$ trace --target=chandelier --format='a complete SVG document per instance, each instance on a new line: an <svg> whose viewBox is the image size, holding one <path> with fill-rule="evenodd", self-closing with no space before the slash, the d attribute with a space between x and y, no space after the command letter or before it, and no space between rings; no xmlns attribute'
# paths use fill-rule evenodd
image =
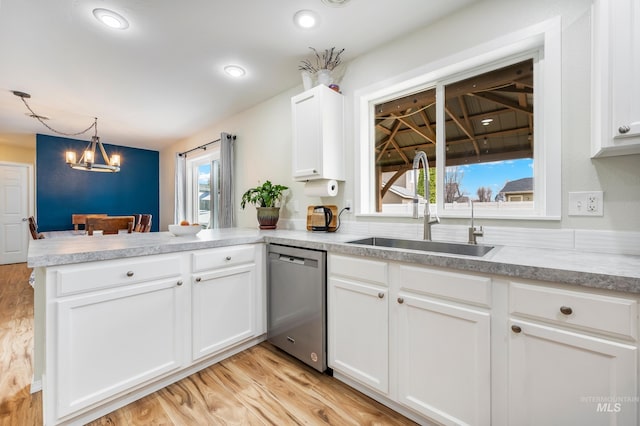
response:
<svg viewBox="0 0 640 426"><path fill-rule="evenodd" d="M81 156L79 161L77 161L76 151L66 151L65 155L66 163L72 168L78 170L101 172L120 172L120 155L114 154L109 158L104 147L97 134L97 117L94 117L94 121L89 127L82 131L75 133L67 133L61 132L53 128L43 121L48 118L37 114L36 114L28 104L26 100L31 97L28 93L17 91L13 91L14 95L20 97L30 113L29 115L37 120L46 127L53 132L65 136L76 136L85 133L94 128L94 135ZM96 156L96 148L100 152L103 162L99 162Z"/></svg>

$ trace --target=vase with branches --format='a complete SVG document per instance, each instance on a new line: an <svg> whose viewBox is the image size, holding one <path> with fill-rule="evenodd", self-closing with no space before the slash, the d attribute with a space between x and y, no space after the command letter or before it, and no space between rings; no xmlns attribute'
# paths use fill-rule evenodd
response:
<svg viewBox="0 0 640 426"><path fill-rule="evenodd" d="M310 48L314 53L314 58L301 61L299 69L303 74L303 82L306 73L307 76L315 77L319 84L324 84L328 86L337 80L336 70L342 62L341 56L345 49L337 49L334 47L325 50L320 53L315 48L311 47Z"/></svg>

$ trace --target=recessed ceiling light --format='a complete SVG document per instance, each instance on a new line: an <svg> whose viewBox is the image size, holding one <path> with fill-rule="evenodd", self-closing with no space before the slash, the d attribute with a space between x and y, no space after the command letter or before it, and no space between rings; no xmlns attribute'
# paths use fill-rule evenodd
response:
<svg viewBox="0 0 640 426"><path fill-rule="evenodd" d="M230 76L237 78L244 76L246 72L242 67L235 65L229 65L224 67L224 71Z"/></svg>
<svg viewBox="0 0 640 426"><path fill-rule="evenodd" d="M346 5L350 0L322 0L322 4L323 3L328 6L333 7L341 7Z"/></svg>
<svg viewBox="0 0 640 426"><path fill-rule="evenodd" d="M296 12L294 16L294 23L299 27L305 29L309 29L315 27L317 24L319 19L317 14L310 10L301 10Z"/></svg>
<svg viewBox="0 0 640 426"><path fill-rule="evenodd" d="M97 8L93 10L94 16L102 23L107 26L114 29L119 29L123 30L129 27L129 23L124 17L117 13L113 11L106 9L101 8Z"/></svg>

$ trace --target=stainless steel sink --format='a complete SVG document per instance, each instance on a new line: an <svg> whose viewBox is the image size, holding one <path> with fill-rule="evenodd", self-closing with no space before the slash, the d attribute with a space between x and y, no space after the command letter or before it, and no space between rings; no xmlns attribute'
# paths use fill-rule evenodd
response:
<svg viewBox="0 0 640 426"><path fill-rule="evenodd" d="M391 238L373 237L361 239L347 242L347 243L354 244L415 250L453 254L482 257L495 247L492 246L467 244L420 240L411 240Z"/></svg>

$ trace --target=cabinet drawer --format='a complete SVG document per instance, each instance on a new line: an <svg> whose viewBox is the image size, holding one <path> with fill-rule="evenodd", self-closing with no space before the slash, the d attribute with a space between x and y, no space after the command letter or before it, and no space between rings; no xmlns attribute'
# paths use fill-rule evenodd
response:
<svg viewBox="0 0 640 426"><path fill-rule="evenodd" d="M635 340L637 336L637 300L628 299L560 289L510 282L510 299L509 310L511 314L543 319L547 321L589 329L596 332L614 334Z"/></svg>
<svg viewBox="0 0 640 426"><path fill-rule="evenodd" d="M388 264L385 262L356 257L343 256L330 254L328 264L329 275L339 275L344 277L348 277L380 284L387 286L387 276Z"/></svg>
<svg viewBox="0 0 640 426"><path fill-rule="evenodd" d="M64 296L79 293L155 280L182 275L181 255L169 255L164 256L137 257L124 260L114 260L64 266L55 270L57 286L57 296Z"/></svg>
<svg viewBox="0 0 640 426"><path fill-rule="evenodd" d="M255 250L255 245L243 245L239 246L235 246L223 247L206 250L201 250L192 254L193 272L196 272L255 262L256 251Z"/></svg>
<svg viewBox="0 0 640 426"><path fill-rule="evenodd" d="M459 301L485 307L490 307L492 297L491 278L487 277L464 274L403 264L398 266L398 281L400 285L400 289L423 294L436 296Z"/></svg>

